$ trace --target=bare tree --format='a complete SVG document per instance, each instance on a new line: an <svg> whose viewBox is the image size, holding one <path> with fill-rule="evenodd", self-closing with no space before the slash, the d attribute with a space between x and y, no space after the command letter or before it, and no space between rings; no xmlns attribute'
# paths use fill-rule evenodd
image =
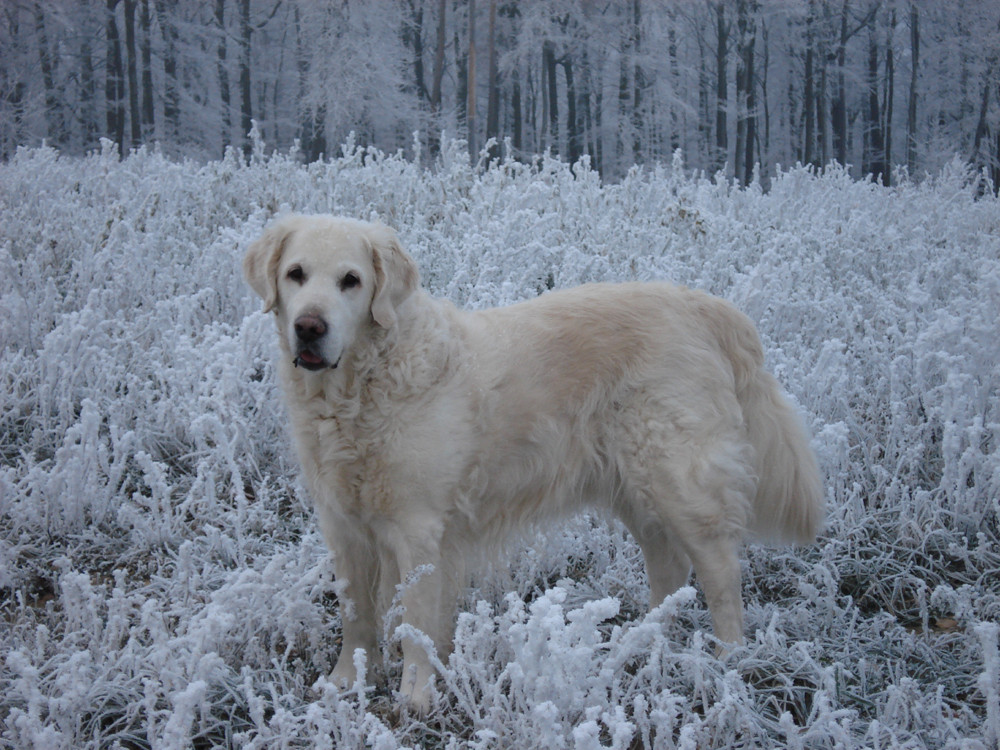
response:
<svg viewBox="0 0 1000 750"><path fill-rule="evenodd" d="M728 156L728 126L727 122L728 94L727 62L728 56L728 40L730 29L730 22L726 19L725 4L719 1L714 7L717 33L716 42L716 152L714 168L721 169L725 166Z"/></svg>
<svg viewBox="0 0 1000 750"><path fill-rule="evenodd" d="M497 55L496 30L497 0L490 0L488 34L488 96L486 130L486 139L496 139L499 135L500 104ZM490 158L495 159L499 157L499 146L495 144L490 148Z"/></svg>
<svg viewBox="0 0 1000 750"><path fill-rule="evenodd" d="M136 23L136 0L124 0L125 43L127 56L127 70L130 135L132 146L138 145L142 140L138 80L138 67L136 37L135 31Z"/></svg>
<svg viewBox="0 0 1000 750"><path fill-rule="evenodd" d="M911 174L915 173L917 166L917 136L918 76L920 56L919 12L915 2L910 2L910 27L911 71L907 117L907 167Z"/></svg>
<svg viewBox="0 0 1000 750"><path fill-rule="evenodd" d="M55 57L52 52L46 30L45 19L41 2L34 5L35 26L40 67L44 89L45 114L47 136L53 143L58 143L63 140L65 133L60 114L55 81Z"/></svg>
<svg viewBox="0 0 1000 750"><path fill-rule="evenodd" d="M150 0L141 0L139 25L140 29L140 38L139 42L141 63L142 123L142 138L145 142L154 136L155 122L154 91L152 69Z"/></svg>
<svg viewBox="0 0 1000 750"><path fill-rule="evenodd" d="M116 18L116 11L119 0L106 0L106 43L107 47L106 60L105 94L106 106L106 134L119 148L123 148L125 120L125 82L119 33Z"/></svg>
<svg viewBox="0 0 1000 750"><path fill-rule="evenodd" d="M468 31L467 85L466 117L468 136L468 145L470 156L474 161L477 157L476 134L476 56L475 33L475 0L469 0Z"/></svg>

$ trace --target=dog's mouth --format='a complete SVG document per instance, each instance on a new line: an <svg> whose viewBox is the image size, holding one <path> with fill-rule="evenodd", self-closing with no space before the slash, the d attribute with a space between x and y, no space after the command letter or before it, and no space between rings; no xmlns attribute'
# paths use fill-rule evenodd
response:
<svg viewBox="0 0 1000 750"><path fill-rule="evenodd" d="M335 369L339 363L339 360L331 364L326 359L307 348L303 348L298 354L293 361L294 367L301 367L310 371L316 371L328 368Z"/></svg>

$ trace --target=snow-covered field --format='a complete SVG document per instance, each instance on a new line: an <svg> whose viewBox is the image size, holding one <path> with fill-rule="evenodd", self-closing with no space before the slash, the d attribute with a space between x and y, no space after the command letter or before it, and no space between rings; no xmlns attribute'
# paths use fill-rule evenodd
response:
<svg viewBox="0 0 1000 750"><path fill-rule="evenodd" d="M635 172L615 186L555 162L471 170L459 143L429 172L400 157L356 151L344 159L303 166L290 156L182 164L151 153L63 158L47 149L26 150L0 168L0 709L3 748L211 747L672 748L751 747L992 748L1000 731L1000 203L990 196L978 200L962 168L888 190L833 174L788 171L766 193L684 175L680 168ZM584 281L666 278L726 296L758 322L771 367L805 412L826 479L828 527L817 545L800 549L747 548L745 569L748 645L722 663L714 657L706 610L696 588L686 588L648 615L641 555L622 529L599 518L583 518L524 541L502 572L481 578L465 597L452 659L442 667L443 708L424 720L396 713L389 687L398 683L399 664L390 653L377 684L340 698L325 680L340 646L336 586L289 450L272 370L273 325L240 277L241 254L271 217L287 209L379 218L396 226L433 292L470 307L504 304Z"/></svg>

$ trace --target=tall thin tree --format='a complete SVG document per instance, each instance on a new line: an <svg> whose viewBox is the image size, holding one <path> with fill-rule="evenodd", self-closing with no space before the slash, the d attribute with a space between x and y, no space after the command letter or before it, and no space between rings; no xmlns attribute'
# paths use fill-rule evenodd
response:
<svg viewBox="0 0 1000 750"><path fill-rule="evenodd" d="M106 0L106 65L105 88L106 114L106 134L119 148L123 148L125 120L124 100L125 96L125 83L120 40L116 17L116 11L119 0Z"/></svg>
<svg viewBox="0 0 1000 750"><path fill-rule="evenodd" d="M917 134L918 82L920 55L919 11L916 2L910 2L910 45L911 73L908 99L907 122L907 167L911 175L915 174L917 167Z"/></svg>
<svg viewBox="0 0 1000 750"><path fill-rule="evenodd" d="M137 47L136 40L136 0L124 0L125 43L127 56L127 69L130 139L133 146L139 145L142 141L142 134L140 114L140 102Z"/></svg>

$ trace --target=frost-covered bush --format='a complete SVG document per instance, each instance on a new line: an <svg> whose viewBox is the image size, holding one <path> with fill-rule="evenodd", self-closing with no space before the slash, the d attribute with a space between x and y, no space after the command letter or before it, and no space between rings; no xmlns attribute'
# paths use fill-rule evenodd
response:
<svg viewBox="0 0 1000 750"><path fill-rule="evenodd" d="M428 172L401 157L348 147L342 160L301 165L294 154L206 163L176 162L144 149L120 161L112 150L67 159L48 149L23 150L0 168L0 628L0 745L13 748L196 747L689 748L720 747L995 748L1000 732L1000 546L1000 205L992 196L978 197L961 167L889 189L852 181L846 172L786 171L767 193L685 173L681 165L634 171L617 185L603 185L593 171L548 160L471 169L458 143ZM804 410L826 478L829 524L818 544L802 549L747 548L745 571L748 646L717 660L697 589L685 588L649 614L640 553L621 528L600 518L583 518L534 538L466 593L452 657L441 665L441 705L426 719L396 714L389 689L400 677L392 652L377 666L377 683L340 696L325 679L339 650L338 590L289 451L271 366L273 327L241 280L239 262L246 246L274 215L291 210L378 218L397 227L431 291L470 308L504 304L584 281L666 278L726 296L758 322L771 368Z"/></svg>

